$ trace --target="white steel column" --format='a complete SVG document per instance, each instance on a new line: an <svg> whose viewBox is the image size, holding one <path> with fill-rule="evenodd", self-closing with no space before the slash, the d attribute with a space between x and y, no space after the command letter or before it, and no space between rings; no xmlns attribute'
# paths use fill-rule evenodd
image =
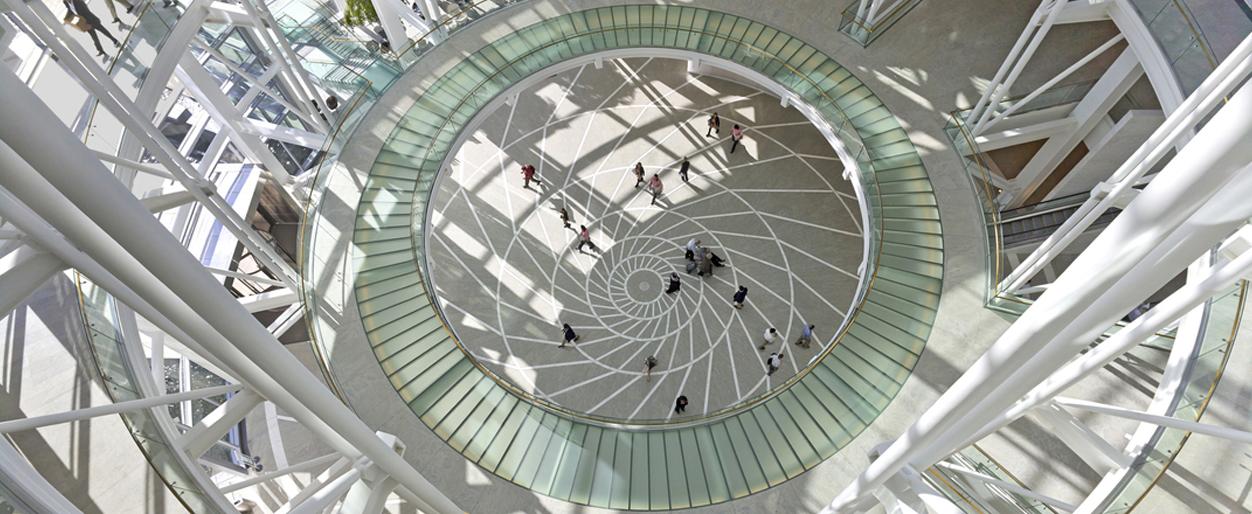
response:
<svg viewBox="0 0 1252 514"><path fill-rule="evenodd" d="M0 170L0 184L24 198L62 194L70 201L40 203L32 198L45 217L78 207L116 243L128 249L129 253L160 282L129 285L155 294L168 287L173 309L184 303L191 311L188 321L202 328L207 326L217 337L204 337L205 350L220 357L249 384L316 432L325 427L321 435L331 441L349 443L336 445L347 454L362 454L427 503L418 507L433 512L460 512L457 507L381 440L263 327L196 261L101 163L37 99L21 98L32 95L9 71L0 73L0 89L19 96L0 103L0 137L46 179L19 176L11 170ZM67 229L91 231L90 227L57 226L74 241ZM258 376L251 365L259 366L265 371ZM47 191L49 182L56 191ZM278 387L268 387L271 379Z"/></svg>
<svg viewBox="0 0 1252 514"><path fill-rule="evenodd" d="M1076 383L1089 374L1108 365L1118 357L1165 328L1193 309L1239 280L1248 278L1252 271L1252 252L1244 252L1232 261L1216 266L1201 280L1191 281L1108 339L1059 370L1025 396L1021 400L956 447L963 448L1002 428L1034 408L1053 398ZM1252 173L1252 168L1248 168L1242 173Z"/></svg>
<svg viewBox="0 0 1252 514"><path fill-rule="evenodd" d="M11 254L0 258L0 315L5 315L11 311L50 278L65 268L64 264L54 257L28 246L19 249Z"/></svg>
<svg viewBox="0 0 1252 514"><path fill-rule="evenodd" d="M331 464L342 457L338 454L332 453L289 466L285 468L264 473L247 479L219 487L222 493L227 494L255 485L270 481L279 477L295 473L309 472Z"/></svg>
<svg viewBox="0 0 1252 514"><path fill-rule="evenodd" d="M1131 458L1111 445L1092 431L1089 427L1067 410L1053 401L1031 412L1039 419L1052 428L1052 432L1067 445L1084 461L1093 469L1102 474L1130 464Z"/></svg>
<svg viewBox="0 0 1252 514"><path fill-rule="evenodd" d="M1216 193L1222 203L1239 200L1231 196L1242 195L1243 208L1251 207L1245 200L1252 192L1252 177L1238 177L1238 172L1252 161L1252 145L1245 144L1252 132L1252 85L1244 84L1185 148L1172 160L1114 222L1100 234L1078 258L961 378L956 381L916 422L829 505L825 512L836 512L874 490L906 464L923 465L915 460L955 426L961 439L977 430L1039 383L1029 378L1042 373L1044 378L1181 268L1228 235L1242 219L1227 219L1211 228L1228 230L1226 234L1193 237L1188 246L1168 248L1160 260L1183 261L1177 268L1162 267L1137 274L1137 283L1127 284L1124 278ZM1237 217L1241 209L1230 209L1230 217Z"/></svg>
<svg viewBox="0 0 1252 514"><path fill-rule="evenodd" d="M189 429L177 443L194 458L198 458L206 452L250 412L265 400L253 390L247 389L236 394L218 407L197 424Z"/></svg>
<svg viewBox="0 0 1252 514"><path fill-rule="evenodd" d="M30 508L40 512L63 514L81 514L80 510L45 479L4 437L0 437L0 481L16 495L21 504L13 507Z"/></svg>
<svg viewBox="0 0 1252 514"><path fill-rule="evenodd" d="M203 65L189 53L184 53L175 72L189 93L209 112L210 118L220 122L225 133L250 159L261 164L278 183L285 185L290 182L291 178L285 167L260 138L245 130L243 124L247 123L242 114L225 94L221 90L221 85L203 69ZM216 137L223 137L222 133Z"/></svg>
<svg viewBox="0 0 1252 514"><path fill-rule="evenodd" d="M999 289L1003 291L1014 291L1022 287L1093 224L1147 173L1154 168L1156 163L1188 137L1194 127L1218 106L1232 89L1252 72L1252 36L1244 39L1231 54L1166 120L1130 158L1117 169L1106 183L1112 186L1107 193L1096 194L1089 200L1003 280Z"/></svg>
<svg viewBox="0 0 1252 514"><path fill-rule="evenodd" d="M1183 430L1226 439L1237 443L1252 444L1252 432L1217 426L1165 416L1156 415L1130 409L1082 400L1066 398L1057 398L1056 402L1063 405L1092 412Z"/></svg>
<svg viewBox="0 0 1252 514"><path fill-rule="evenodd" d="M1042 185L1064 160L1102 120L1106 119L1109 111L1129 90L1143 73L1137 58L1131 50L1125 49L1077 105L1068 117L1076 122L1071 129L1057 136L1049 138L1021 170L1013 182L1013 196L1006 207L1020 207L1031 194Z"/></svg>
<svg viewBox="0 0 1252 514"><path fill-rule="evenodd" d="M320 93L308 73L302 66L300 56L292 49L288 40L279 31L277 22L273 17L264 1L243 0L239 3L256 19L261 21L263 26L258 26L255 31L266 45L276 50L276 54L270 56L272 60L281 65L283 75L287 76L287 82L291 85L292 93L307 103L311 103L321 97ZM322 130L329 134L330 130L329 124L318 117Z"/></svg>
<svg viewBox="0 0 1252 514"><path fill-rule="evenodd" d="M16 432L52 425L138 410L229 393L241 389L239 383L198 389L190 391L102 405L46 415L0 422L0 434Z"/></svg>
<svg viewBox="0 0 1252 514"><path fill-rule="evenodd" d="M46 21L53 18L51 12L43 4L36 2L25 4L18 0L0 0L6 2L59 58L59 62L64 66L108 109L116 115L130 133L189 191L251 252L268 268L283 279L291 287L296 287L300 279L291 266L236 213L228 203L218 195L202 193L203 180L198 174L149 119L151 114L137 111L134 104L96 64L83 54L81 47L61 43L72 40L61 24ZM49 113L40 100L9 72L0 72L0 90L6 91L6 95L22 95L27 99L6 98L5 104L10 110L0 120L24 120Z"/></svg>
<svg viewBox="0 0 1252 514"><path fill-rule="evenodd" d="M971 133L977 135L999 106L1001 101L1010 89L1046 36L1051 27L1064 9L1067 0L1043 0L1026 27L982 97L975 105L966 118L966 124L971 127Z"/></svg>

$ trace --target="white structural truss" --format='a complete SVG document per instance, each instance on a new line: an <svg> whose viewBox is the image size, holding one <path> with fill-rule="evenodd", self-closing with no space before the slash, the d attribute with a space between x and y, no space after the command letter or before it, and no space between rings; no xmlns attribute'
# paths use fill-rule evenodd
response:
<svg viewBox="0 0 1252 514"><path fill-rule="evenodd" d="M79 513L7 438L11 434L114 415L151 415L151 440L169 445L169 465L189 474L182 488L204 494L208 510L229 512L245 492L297 474L313 476L275 510L284 513L379 513L396 498L425 513L454 513L462 510L418 472L402 441L370 427L279 341L302 322L302 282L292 257L257 220L259 190L296 212L316 159L295 163L286 146L319 152L335 135L337 116L325 103L331 91L302 65L303 57L263 1L187 1L134 85L117 79L115 67L95 57L43 1L0 0L0 50L27 37L20 66L0 74L0 314L12 311L51 279L67 273L108 293L123 367L134 371L135 399L0 422L0 482L24 507L36 512ZM1060 184L1089 195L1071 216L996 286L997 292L1036 297L1031 305L979 360L900 436L871 450L872 462L824 511L859 512L880 501L891 512L957 513L964 510L926 478L929 472L946 472L999 493L1035 500L1061 512L1101 512L1115 484L1152 450L1152 430L1166 427L1247 444L1252 433L1173 416L1187 366L1200 346L1207 304L1252 275L1252 114L1252 37L1244 40L1191 95L1185 96L1128 0L1042 0L984 93L960 119L982 151L1045 141L1015 179L995 178L1002 207L1023 206L1080 143L1096 153L1114 141L1137 143L1110 168L1085 159ZM1026 415L1033 416L1105 478L1085 498L1056 498L988 473L961 452ZM1161 384L1150 406L1135 408L1070 398L1070 387L1165 330L1177 334ZM1051 29L1061 24L1112 21L1120 31L1030 91L1014 90ZM372 0L393 51L406 47L416 32L437 43L447 36L446 1ZM251 457L228 437L251 415L274 424L268 434L278 455L266 471L219 473L209 454L226 447L234 456ZM77 116L54 112L34 90L33 79L43 67L63 72L87 101ZM298 462L285 461L277 419L290 420L330 453ZM1091 64L1109 62L1080 99L1038 110L1039 101ZM1146 75L1161 102L1161 110L1132 110L1114 124L1109 114L1132 86ZM854 15L872 28L913 0L857 0ZM1079 416L1108 416L1140 423L1124 442L1106 440ZM1183 272L1187 282L1112 334L1107 328ZM1059 276L1050 276L1050 265L1078 243L1088 245ZM666 268L627 264L621 273L647 272L649 296ZM593 319L621 295L605 289L598 299L584 302ZM221 380L214 385L191 387L192 364ZM242 60L222 45L236 35L256 59ZM1097 221L1116 209L1121 213L1089 243L1085 239ZM192 402L224 396L207 414L193 415ZM823 230L832 228L774 214L771 219ZM178 388L168 389L167 361L175 361ZM276 117L258 117L256 104L266 103ZM775 294L761 283L752 301ZM247 295L227 286L239 281L253 288ZM855 273L821 261L822 271ZM234 193L245 186L255 193L242 200ZM830 187L831 200L852 198ZM650 258L654 247L639 246L637 253ZM231 36L209 37L206 25ZM648 316L667 315L658 302ZM626 262L610 253L604 263ZM454 236L432 235L441 245Z"/></svg>
<svg viewBox="0 0 1252 514"><path fill-rule="evenodd" d="M1166 114L1176 109L1182 96L1168 63L1161 61L1153 41L1128 3L1110 0L1090 1L1043 0L1033 13L1026 26L983 93L970 110L962 114L962 122L979 149L984 152L1041 140L1044 144L1011 179L993 178L1002 191L996 201L1001 207L1018 208L1047 191L1045 200L1088 190L1109 172L1102 163L1122 158L1123 149L1133 148L1165 118L1161 112L1153 109L1132 109L1115 123L1109 114L1139 79L1146 75L1157 93ZM1029 92L1019 92L1013 89L1052 29L1059 25L1112 21L1119 32ZM1098 80L1080 89L1081 99L1053 100L1046 95L1064 93L1059 86L1102 58L1112 60ZM1080 145L1086 145L1085 158L1071 165L1058 185L1048 181Z"/></svg>
<svg viewBox="0 0 1252 514"><path fill-rule="evenodd" d="M891 489L894 478L936 466L970 476L970 471L951 461L955 454L1028 412L1039 414L1064 442L1077 449L1095 469L1106 471L1106 480L1079 505L1048 497L1036 498L1064 511L1093 512L1108 498L1105 483L1125 473L1147 445L1138 431L1124 450L1099 437L1070 413L1076 409L1245 442L1250 438L1247 432L1172 418L1162 399L1177 393L1179 371L1199 339L1192 320L1205 302L1251 275L1247 223L1252 214L1252 146L1245 143L1252 134L1252 85L1246 82L1252 71L1252 37L1248 37L1115 174L1110 185L1093 192L1092 205L1077 215L1019 269L1034 269L1082 230L1079 226L1118 201L1123 210L970 369L880 455L829 505L825 512L856 512L881 488ZM1058 397L1071 385L1180 319L1178 334L1159 394L1147 411ZM1185 269L1188 283L1090 351L1084 352L1107 328ZM1128 193L1146 171L1163 162L1164 166L1143 189ZM1035 16L1051 23L1060 16L1046 2ZM978 114L979 121L993 119L993 114ZM999 96L993 93L987 101L994 105ZM1177 147L1172 160L1163 158Z"/></svg>
<svg viewBox="0 0 1252 514"><path fill-rule="evenodd" d="M150 414L155 423L144 435L168 443L172 465L191 475L181 486L206 497L204 508L227 513L238 493L298 472L318 475L277 511L319 513L336 504L342 512L379 513L393 495L425 513L461 512L403 458L404 445L388 434L375 433L277 340L302 320L300 278L289 255L251 221L256 207L234 196L242 183L276 192L283 209L297 209L304 177L313 173L303 164L277 153L286 144L315 152L324 146L337 120L324 101L329 94L309 75L264 2L190 2L172 26L138 87L129 89L113 76L42 2L3 1L6 48L17 28L56 59L42 64L58 67L75 80L87 98L96 124L117 122L119 138L88 146L28 87L26 67L0 70L5 100L0 116L0 312L9 312L51 277L71 268L115 298L124 367L144 371L131 378L140 398L0 423L0 435L115 414ZM333 451L327 456L289 465L275 439L275 470L243 479L240 473L207 473L218 466L207 454L224 447L239 455L242 449L223 438L254 412L274 420L276 407ZM78 512L5 441L0 444L0 477L18 500L38 512ZM222 385L166 394L165 360L180 355L185 376L188 359L226 382ZM205 416L190 416L190 401L223 396L228 398ZM162 128L173 118L191 127L191 137L173 141ZM250 283L252 295L225 288L227 281ZM279 312L266 326L253 315L263 311ZM208 24L225 31L212 40L203 29ZM258 116L262 99L273 117ZM169 406L178 406L183 415L171 418ZM245 268L240 253L256 264Z"/></svg>

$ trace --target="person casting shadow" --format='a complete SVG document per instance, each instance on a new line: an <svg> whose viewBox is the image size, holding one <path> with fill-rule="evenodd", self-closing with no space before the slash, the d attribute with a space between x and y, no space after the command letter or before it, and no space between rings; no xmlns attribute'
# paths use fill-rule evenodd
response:
<svg viewBox="0 0 1252 514"><path fill-rule="evenodd" d="M83 0L62 0L68 11L62 19L65 23L87 33L92 40L97 51L97 56L106 56L105 52L98 37L97 32L103 33L107 38L111 40L115 47L120 47L120 43L104 26L99 18L88 8Z"/></svg>

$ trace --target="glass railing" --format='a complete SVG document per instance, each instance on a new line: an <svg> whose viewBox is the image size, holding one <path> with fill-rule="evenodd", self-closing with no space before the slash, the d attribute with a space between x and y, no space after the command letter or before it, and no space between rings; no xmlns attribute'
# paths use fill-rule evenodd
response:
<svg viewBox="0 0 1252 514"><path fill-rule="evenodd" d="M82 318L88 337L88 348L105 392L114 403L145 398L137 382L139 375L149 371L134 369L127 357L119 322L116 300L104 290L75 272ZM195 484L194 471L184 465L185 459L179 459L175 454L178 450L163 434L151 409L142 409L125 412L120 415L134 441L160 479L189 512L216 512L220 506Z"/></svg>
<svg viewBox="0 0 1252 514"><path fill-rule="evenodd" d="M1192 11L1187 0L1130 0L1130 4L1134 7L1157 43L1171 67L1184 95L1190 95L1200 84L1216 67L1220 60L1213 50L1204 32ZM1232 25L1222 30L1232 30L1236 27Z"/></svg>
<svg viewBox="0 0 1252 514"><path fill-rule="evenodd" d="M1224 372L1242 318L1248 282L1242 281L1210 300L1202 339L1193 355L1191 367L1179 389L1177 405L1171 416L1186 421L1200 421ZM1107 514L1122 514L1131 511L1141 502L1184 446L1191 432L1179 429L1159 427L1152 443L1132 466L1132 471L1114 490L1102 511Z"/></svg>
<svg viewBox="0 0 1252 514"><path fill-rule="evenodd" d="M950 142L952 150L962 163L967 177L975 194L985 229L983 233L987 251L983 252L986 256L987 280L985 286L986 295L985 300L989 306L994 306L1011 298L1002 298L998 287L1008 272L1008 263L1003 250L1000 211L997 199L1002 191L992 178L993 174L984 154L979 150L974 137L968 130L964 122L964 112L958 111L949 114L949 120L943 129Z"/></svg>
<svg viewBox="0 0 1252 514"><path fill-rule="evenodd" d="M888 11L884 14L875 13L874 20L869 20L866 12L859 12L861 3L854 0L850 6L843 11L839 27L840 31L865 48L906 14L919 4L922 0L899 0L894 4L887 6Z"/></svg>
<svg viewBox="0 0 1252 514"><path fill-rule="evenodd" d="M323 348L315 334L318 329L328 330L318 313L331 306L326 304L322 295L315 290L316 281L311 278L326 272L325 263L310 258L309 249L320 243L319 237L324 229L311 222L314 206L322 206L327 183L338 164L339 157L351 135L376 98L371 92L371 84L363 84L343 105L337 112L337 117L324 146L322 160L312 174L307 192L299 237L297 263L302 266L301 281L301 295L305 304L303 311L312 342L310 346L318 357L317 362L324 379L340 399L346 399L328 366L332 348ZM332 306L340 313L342 304Z"/></svg>
<svg viewBox="0 0 1252 514"><path fill-rule="evenodd" d="M792 91L803 92L803 101L820 113L831 130L842 141L862 172L857 175L869 213L870 225L865 230L869 248L859 289L862 293L843 327L845 332L862 310L864 292L872 289L883 239L881 195L870 154L861 141L861 136L853 122L844 116L836 98L829 95L822 86L802 70L791 69L791 73L779 73L775 76L782 86ZM329 244L322 241L343 240L342 231L351 227L333 227L320 213L329 204L342 209L341 202L320 201L327 183L336 180L359 180L346 169L328 168L329 172L320 177L315 187L318 201L309 202L305 214L302 248L308 253L302 258L305 280L306 308L311 310L310 332L319 352L324 356L332 356L335 349L327 346L333 338L321 334L333 334L331 326L319 320L319 314L324 313L331 319L337 319L351 296L350 290L316 291L311 287L322 277L345 273L345 269L326 269L327 264L342 266L342 262L323 256L321 249ZM722 411L714 412L692 422L704 422L749 408L774 396L802 378L838 345L839 333L835 342L786 383ZM767 57L781 62L784 67L791 68L785 61L764 49L738 42L730 42L723 34L691 31L708 40L707 46L734 48L737 57L730 59L739 62ZM485 90L467 88L466 98L461 102L481 106L509 85L493 76L477 82ZM498 383L524 398L554 411L585 419L590 418L584 414L573 412L522 391L482 366L475 360L471 360L479 370L495 378ZM589 421L608 424L621 424L623 420L606 418ZM512 61L524 60L529 54L513 56ZM416 46L405 52L419 52L422 47ZM536 48L532 52L550 51L545 48ZM657 24L656 30L668 28ZM451 123L446 119L433 121Z"/></svg>

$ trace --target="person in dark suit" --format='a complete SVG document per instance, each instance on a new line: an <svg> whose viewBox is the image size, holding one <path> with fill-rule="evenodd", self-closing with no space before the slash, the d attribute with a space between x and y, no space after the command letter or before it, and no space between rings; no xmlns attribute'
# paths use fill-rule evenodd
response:
<svg viewBox="0 0 1252 514"><path fill-rule="evenodd" d="M120 42L105 28L101 21L87 6L84 0L62 0L68 11L63 19L67 20L74 16L78 16L82 18L88 27L85 31L91 38L97 51L97 56L102 56L106 55L98 37L97 32L103 33L106 37L112 41L115 47L120 46Z"/></svg>

